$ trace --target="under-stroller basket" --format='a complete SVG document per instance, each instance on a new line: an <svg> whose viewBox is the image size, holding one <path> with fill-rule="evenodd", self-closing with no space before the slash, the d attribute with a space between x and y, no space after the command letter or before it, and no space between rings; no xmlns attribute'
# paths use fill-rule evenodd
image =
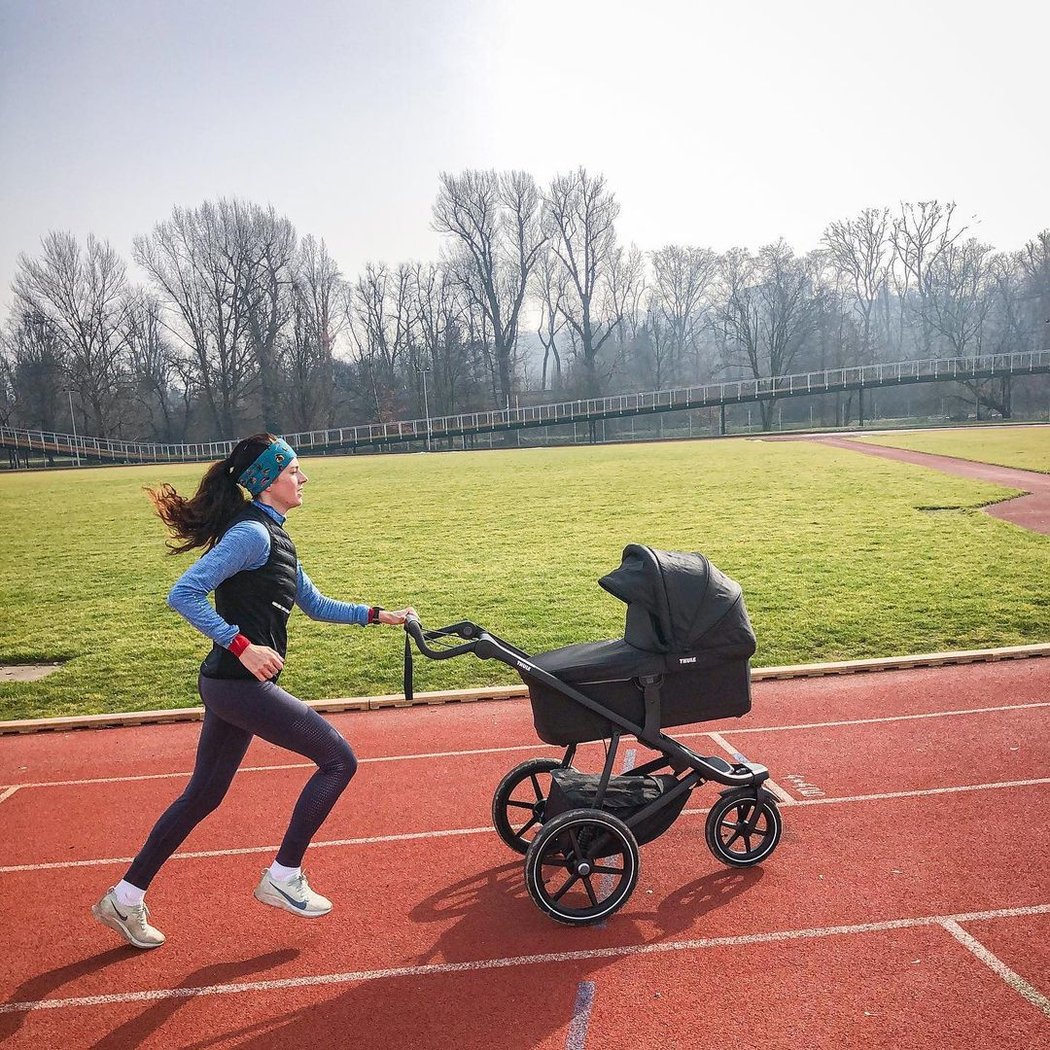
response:
<svg viewBox="0 0 1050 1050"><path fill-rule="evenodd" d="M673 775L657 775L623 775L610 778L600 808L626 822L679 783ZM600 775L581 772L572 768L551 771L551 786L544 810L544 823L569 810L594 808L598 793ZM683 790L680 795L632 827L635 839L640 844L650 841L668 829L679 815L690 793Z"/></svg>

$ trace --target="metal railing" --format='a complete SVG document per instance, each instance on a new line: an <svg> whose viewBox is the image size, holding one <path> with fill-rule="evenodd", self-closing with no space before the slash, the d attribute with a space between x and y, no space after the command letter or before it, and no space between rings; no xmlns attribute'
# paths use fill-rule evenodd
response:
<svg viewBox="0 0 1050 1050"><path fill-rule="evenodd" d="M1050 372L1050 350L875 364L756 379L737 379L706 385L436 417L302 432L284 435L294 448L317 451L396 445L512 429L564 425L626 416L711 407L874 387ZM102 462L145 463L214 460L227 456L234 441L171 444L127 441L0 426L0 447L23 452L86 458Z"/></svg>

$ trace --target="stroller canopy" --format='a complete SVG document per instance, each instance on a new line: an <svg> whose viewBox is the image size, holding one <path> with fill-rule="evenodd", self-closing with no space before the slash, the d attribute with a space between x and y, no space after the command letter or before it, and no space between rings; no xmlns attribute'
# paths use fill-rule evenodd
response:
<svg viewBox="0 0 1050 1050"><path fill-rule="evenodd" d="M728 657L748 657L755 652L755 639L744 604L740 585L723 573L702 554L659 551L646 546L631 544L624 549L620 566L599 580L599 585L628 605L624 638L629 645L649 653L694 653L715 650Z"/></svg>

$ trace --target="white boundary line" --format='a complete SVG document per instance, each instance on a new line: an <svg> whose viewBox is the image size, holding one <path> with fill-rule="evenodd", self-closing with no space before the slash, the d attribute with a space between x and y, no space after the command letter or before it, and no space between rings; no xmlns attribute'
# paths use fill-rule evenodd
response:
<svg viewBox="0 0 1050 1050"><path fill-rule="evenodd" d="M1050 777L1037 779L924 789L844 797L793 800L792 807L889 800L943 794L1037 786L1050 783ZM492 833L491 824L480 827L442 830L313 842L309 848L348 847L404 841ZM99 866L131 863L133 857L120 857L0 866L0 874ZM196 859L264 853L276 853L277 845L260 846L191 852L176 852L170 859ZM707 813L710 807L682 809L682 815L694 815Z"/></svg>
<svg viewBox="0 0 1050 1050"><path fill-rule="evenodd" d="M710 732L706 734L719 746L732 756L737 762L747 762L746 757L736 749L717 732ZM797 800L770 778L764 782L764 786L786 805L795 804Z"/></svg>
<svg viewBox="0 0 1050 1050"><path fill-rule="evenodd" d="M0 803L1 803L9 798L25 785L13 785L5 788L0 794Z"/></svg>
<svg viewBox="0 0 1050 1050"><path fill-rule="evenodd" d="M385 979L439 975L599 959L610 959L727 947L733 947L885 932L911 928L957 923L1050 914L1050 903L1031 906L942 916L934 915L867 923L645 944L448 963L312 975L294 978L192 987L166 988L92 996L7 1003L0 1006L0 1013L22 1013L35 1010L101 1006L133 1002L150 1002L215 995L273 991L285 989L367 982Z"/></svg>
<svg viewBox="0 0 1050 1050"><path fill-rule="evenodd" d="M934 718L949 717L1050 707L1050 701L1023 704L953 710L874 718L763 727L730 727L721 731L730 735L818 729ZM562 750L538 741L533 744L413 754L362 757L358 759L359 764L438 759L543 750ZM94 784L123 783L164 779L189 778L191 771L173 772L112 777L89 778L21 783L8 789L12 794L15 789L79 786ZM314 763L286 763L240 768L237 774L313 768ZM714 735L709 731L675 734L675 739L690 739Z"/></svg>
<svg viewBox="0 0 1050 1050"><path fill-rule="evenodd" d="M1004 963L975 938L961 927L954 918L944 918L939 922L950 934L1008 984L1012 989L1039 1009L1050 1019L1050 1000L1033 986Z"/></svg>
<svg viewBox="0 0 1050 1050"><path fill-rule="evenodd" d="M842 720L816 723L734 728L728 728L723 731L732 735L816 729L864 725L903 721L957 716L1050 707L1050 700L1023 704L941 711L860 719ZM679 734L682 738L709 735L701 731L696 733Z"/></svg>
<svg viewBox="0 0 1050 1050"><path fill-rule="evenodd" d="M347 847L424 839L452 837L494 832L490 824L482 827L432 831L314 842L309 845L311 849L334 847ZM134 857L123 857L31 864L0 866L0 874L45 870L100 866L112 864L130 864ZM276 852L280 848L275 845L267 845L192 852L175 852L170 859L196 859Z"/></svg>

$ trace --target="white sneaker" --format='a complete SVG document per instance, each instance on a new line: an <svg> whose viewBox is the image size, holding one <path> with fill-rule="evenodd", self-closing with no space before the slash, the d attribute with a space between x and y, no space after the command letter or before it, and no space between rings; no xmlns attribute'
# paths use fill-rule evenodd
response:
<svg viewBox="0 0 1050 1050"><path fill-rule="evenodd" d="M122 905L117 900L112 887L101 900L91 908L92 914L98 921L119 933L132 945L141 949L155 948L165 943L166 935L148 923L149 911L144 902L136 905Z"/></svg>
<svg viewBox="0 0 1050 1050"><path fill-rule="evenodd" d="M288 880L279 880L272 878L266 869L254 893L255 898L263 903L286 910L297 915L307 917L319 917L326 914L332 910L332 902L312 890L307 881L305 873L301 873Z"/></svg>

